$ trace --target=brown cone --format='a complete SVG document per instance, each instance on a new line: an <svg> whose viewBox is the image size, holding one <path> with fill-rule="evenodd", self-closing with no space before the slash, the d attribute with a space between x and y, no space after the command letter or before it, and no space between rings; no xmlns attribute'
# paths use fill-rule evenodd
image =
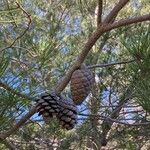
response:
<svg viewBox="0 0 150 150"><path fill-rule="evenodd" d="M77 122L77 110L76 106L71 99L67 99L61 96L57 96L54 92L52 93L46 93L42 95L41 96L38 100L37 98L37 103L36 108L38 113L39 111L39 115L42 115L45 122L47 122L49 121L51 117L56 116L59 121L60 125L64 128L68 130L73 128Z"/></svg>
<svg viewBox="0 0 150 150"><path fill-rule="evenodd" d="M71 128L75 128L74 127L77 122L77 108L75 104L73 103L72 99L69 99L69 97L66 101L66 98L62 97L61 96L61 100L59 104L60 104L60 112L58 114L58 118L60 123L62 127L68 130L73 129Z"/></svg>
<svg viewBox="0 0 150 150"><path fill-rule="evenodd" d="M37 113L38 111L40 116L41 114L43 118L46 123L50 120L50 118L54 116L55 115L57 115L60 109L58 104L57 102L59 98L60 97L58 97L53 93L45 93L41 95L39 99L37 99L37 103L36 105Z"/></svg>
<svg viewBox="0 0 150 150"><path fill-rule="evenodd" d="M82 65L81 68L74 71L71 78L71 85L70 83L71 89L71 93L73 100L76 105L80 105L83 102L90 92L92 88L94 81L94 77L92 73L90 71L85 65Z"/></svg>

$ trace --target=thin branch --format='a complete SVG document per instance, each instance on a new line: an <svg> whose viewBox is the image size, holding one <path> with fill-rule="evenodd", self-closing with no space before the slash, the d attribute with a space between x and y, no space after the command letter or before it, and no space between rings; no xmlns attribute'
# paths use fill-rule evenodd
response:
<svg viewBox="0 0 150 150"><path fill-rule="evenodd" d="M108 31L109 31L113 29L125 26L130 25L135 23L139 23L145 21L150 21L150 14L145 14L147 15L140 16L133 18L123 19L113 23L114 24L111 24L105 25L105 29L103 30Z"/></svg>
<svg viewBox="0 0 150 150"><path fill-rule="evenodd" d="M136 61L134 60L131 60L127 61L115 62L104 64L100 64L88 66L89 69L97 68L98 67L102 68L103 67L108 67L116 65L126 64L131 63Z"/></svg>
<svg viewBox="0 0 150 150"><path fill-rule="evenodd" d="M0 138L3 139L7 138L8 137L19 129L32 115L36 113L36 108L34 107L32 107L30 111L23 117L21 119L16 125L13 126L15 127L13 127L5 133L1 134L0 133Z"/></svg>
<svg viewBox="0 0 150 150"><path fill-rule="evenodd" d="M97 26L98 28L98 26L101 22L102 20L102 16L103 4L103 0L98 0L96 10L95 8L95 13Z"/></svg>
<svg viewBox="0 0 150 150"><path fill-rule="evenodd" d="M86 116L87 117L91 116L101 120L104 120L110 123L110 124L115 123L116 123L128 126L143 126L144 125L145 126L150 125L150 121L143 122L139 123L133 123L133 124L125 122L119 121L119 120L108 117L103 116L99 115L91 114L85 114L81 113L78 115L82 116Z"/></svg>
<svg viewBox="0 0 150 150"><path fill-rule="evenodd" d="M32 98L26 95L19 92L18 92L5 83L4 83L0 81L0 87L1 87L10 92L22 98L33 101L35 99L33 98Z"/></svg>
<svg viewBox="0 0 150 150"><path fill-rule="evenodd" d="M10 48L14 45L16 41L24 36L29 29L31 22L31 15L27 13L24 9L20 4L16 2L16 3L19 9L20 8L22 11L27 17L29 21L28 20L27 28L21 33L23 34L21 34L8 46L0 50L2 51L6 49Z"/></svg>
<svg viewBox="0 0 150 150"><path fill-rule="evenodd" d="M12 13L9 11L9 12L11 16L12 20L14 20L14 24L17 28L17 25L14 18ZM7 9L10 10L10 8L8 0L6 0ZM18 5L17 8L19 8Z"/></svg>
<svg viewBox="0 0 150 150"><path fill-rule="evenodd" d="M116 120L118 118L120 111L125 103L128 101L132 94L132 85L129 87L128 88L120 98L120 100L117 107L114 109L109 118L111 119L109 119L105 118L107 119L103 121L102 126L102 138L101 143L103 146L107 145L107 138L106 138L109 131L110 131L111 127L113 124L113 123L112 121L111 123L107 121L111 120L115 120L114 119Z"/></svg>
<svg viewBox="0 0 150 150"><path fill-rule="evenodd" d="M103 23L106 24L104 23L109 23L113 21L111 20L114 20L119 12L130 0L121 0L118 2L119 3L115 5L115 6L109 14L108 14Z"/></svg>

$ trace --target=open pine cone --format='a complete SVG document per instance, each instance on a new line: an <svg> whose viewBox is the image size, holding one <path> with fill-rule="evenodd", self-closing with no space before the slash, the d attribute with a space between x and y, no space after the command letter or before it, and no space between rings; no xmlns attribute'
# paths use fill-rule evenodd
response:
<svg viewBox="0 0 150 150"><path fill-rule="evenodd" d="M58 114L58 118L60 123L62 127L69 130L70 129L74 128L74 127L77 122L77 108L73 101L71 101L73 100L68 98L66 101L66 98L62 97L61 98L61 99L59 103L60 107L60 110Z"/></svg>
<svg viewBox="0 0 150 150"><path fill-rule="evenodd" d="M41 95L39 99L37 99L37 103L36 107L37 109L37 113L38 111L40 116L41 115L46 118L47 117L52 117L57 114L58 114L59 110L60 110L59 106L57 102L60 98L53 93L49 94L51 93L45 93Z"/></svg>
<svg viewBox="0 0 150 150"><path fill-rule="evenodd" d="M83 102L90 92L92 88L94 81L94 77L90 70L84 65L83 64L80 68L80 69L75 70L72 75L71 80L71 85L70 83L71 89L71 93L73 100L76 105L80 105Z"/></svg>
<svg viewBox="0 0 150 150"><path fill-rule="evenodd" d="M45 121L49 120L50 117L56 116L56 117L59 121L60 125L64 128L68 130L74 128L74 127L77 122L77 110L76 106L71 99L67 99L61 96L57 96L54 92L52 93L48 93L42 94L40 98L36 100L38 101L37 102L36 109L37 107L37 112L39 112L39 115L42 115Z"/></svg>

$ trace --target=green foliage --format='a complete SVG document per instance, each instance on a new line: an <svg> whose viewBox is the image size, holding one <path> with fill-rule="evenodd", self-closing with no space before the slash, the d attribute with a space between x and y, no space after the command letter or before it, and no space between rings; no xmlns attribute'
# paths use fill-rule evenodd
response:
<svg viewBox="0 0 150 150"><path fill-rule="evenodd" d="M131 71L133 75L133 79L135 80L135 95L137 99L137 100L146 111L150 112L149 105L150 107L150 96L149 92L150 88L150 65L149 67L150 61L150 39L150 33L149 35L150 30L150 26L148 25L145 27L141 26L137 27L133 34L128 37L125 38L123 42L123 44L126 48L129 53L130 56L135 59L136 63L132 64L130 67L130 73Z"/></svg>
<svg viewBox="0 0 150 150"><path fill-rule="evenodd" d="M27 107L29 103L25 100L15 95L10 92L5 91L4 89L0 89L0 95L1 93L0 102L0 121L1 127L0 125L0 130L4 130L9 128L7 127L13 124L10 124L15 121L15 117L17 119L19 116L23 114Z"/></svg>
<svg viewBox="0 0 150 150"><path fill-rule="evenodd" d="M5 71L7 68L9 64L9 57L5 56L4 52L0 58L0 78L5 72Z"/></svg>
<svg viewBox="0 0 150 150"><path fill-rule="evenodd" d="M149 108L150 104L150 91L149 93L150 89L150 79L141 79L141 81L139 81L135 88L136 90L136 92L137 100L140 104L146 111L150 112L150 106Z"/></svg>

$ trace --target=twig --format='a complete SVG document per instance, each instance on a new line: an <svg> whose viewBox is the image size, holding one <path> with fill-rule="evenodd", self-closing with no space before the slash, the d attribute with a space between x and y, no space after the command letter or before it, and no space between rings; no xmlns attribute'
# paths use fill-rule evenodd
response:
<svg viewBox="0 0 150 150"><path fill-rule="evenodd" d="M0 87L1 87L10 92L16 95L25 99L33 101L35 99L33 98L28 96L19 92L18 92L5 83L4 83L0 81Z"/></svg>
<svg viewBox="0 0 150 150"><path fill-rule="evenodd" d="M98 67L102 68L103 67L108 67L116 65L125 64L131 63L136 61L134 60L130 60L128 61L114 62L112 63L102 64L92 65L87 67L90 69L97 68Z"/></svg>
<svg viewBox="0 0 150 150"><path fill-rule="evenodd" d="M103 0L98 0L97 5L95 12L96 20L97 26L101 23L102 19L102 14L103 4Z"/></svg>
<svg viewBox="0 0 150 150"><path fill-rule="evenodd" d="M16 2L16 3L18 7L19 8L20 8L25 15L26 15L29 21L28 20L27 28L21 33L23 34L21 34L8 46L0 50L2 51L6 49L10 48L14 45L16 41L24 36L29 29L31 22L31 15L26 12L20 4Z"/></svg>
<svg viewBox="0 0 150 150"><path fill-rule="evenodd" d="M103 23L106 24L104 23L109 23L113 21L117 15L120 10L130 1L128 0L121 0L117 3L119 4L116 4L116 5L109 14L108 14Z"/></svg>
<svg viewBox="0 0 150 150"><path fill-rule="evenodd" d="M36 113L36 108L34 107L32 107L30 111L23 117L21 119L16 125L13 126L15 127L13 127L5 133L1 134L0 133L0 138L3 139L4 139L12 134L18 130L31 116Z"/></svg>
<svg viewBox="0 0 150 150"><path fill-rule="evenodd" d="M80 113L77 115L83 116L90 117L88 116L94 117L100 120L104 120L108 122L107 123L109 122L110 124L115 123L116 123L128 126L143 126L144 125L145 126L150 125L150 121L138 123L133 123L133 124L125 122L119 121L119 120L108 117L102 116L101 115L87 114Z"/></svg>
<svg viewBox="0 0 150 150"><path fill-rule="evenodd" d="M105 29L103 30L107 31L111 31L110 30L124 26L130 25L135 23L139 23L145 21L150 21L150 14L145 14L147 15L140 16L133 18L123 19L118 21L111 24L105 25Z"/></svg>

